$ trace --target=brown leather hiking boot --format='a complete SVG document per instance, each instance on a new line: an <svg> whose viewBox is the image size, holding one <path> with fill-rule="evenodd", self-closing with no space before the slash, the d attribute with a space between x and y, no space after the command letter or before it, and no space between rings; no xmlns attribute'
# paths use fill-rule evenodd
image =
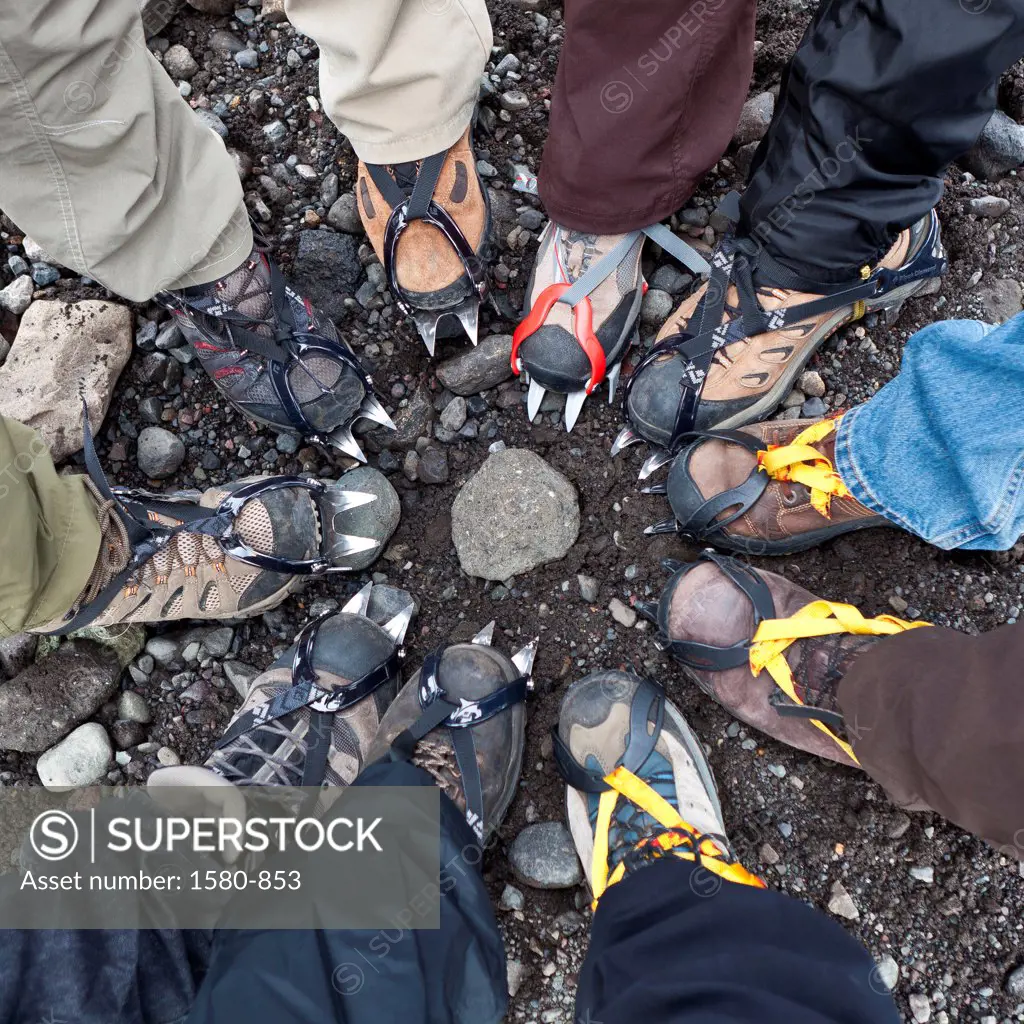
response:
<svg viewBox="0 0 1024 1024"><path fill-rule="evenodd" d="M645 493L667 494L674 517L647 529L648 534L677 530L697 541L724 549L759 555L780 555L801 551L853 530L893 524L855 500L834 468L835 421L772 421L735 430L697 432L674 460L667 482L643 489Z"/></svg>
<svg viewBox="0 0 1024 1024"><path fill-rule="evenodd" d="M439 323L447 313L457 317L471 341L476 345L479 303L487 292L485 275L490 219L486 193L477 171L469 128L448 151L413 162L388 166L359 163L356 191L358 208L365 231L386 272L390 289L402 311L413 317L429 353L433 356Z"/></svg>
<svg viewBox="0 0 1024 1024"><path fill-rule="evenodd" d="M638 603L638 610L657 624L662 634L658 644L682 664L685 675L738 719L786 744L849 766L858 764L851 745L857 738L857 723L846 723L837 699L838 685L856 657L885 636L930 624L922 622L906 622L887 614L868 620L853 606L825 601L779 575L759 571L727 556L705 553L697 562L685 565L667 560L664 565L674 573L658 603Z"/></svg>
<svg viewBox="0 0 1024 1024"><path fill-rule="evenodd" d="M663 464L679 449L683 435L696 430L733 428L766 418L784 399L813 353L837 328L872 311L882 312L891 323L907 298L926 290L946 268L935 211L902 232L878 266L861 268L861 278L844 285L798 288L771 284L773 279L794 278L752 240L725 236L713 257L710 281L688 298L663 327L656 343L627 381L623 410L628 423L613 445L612 453L643 439L668 451L653 453L641 476Z"/></svg>

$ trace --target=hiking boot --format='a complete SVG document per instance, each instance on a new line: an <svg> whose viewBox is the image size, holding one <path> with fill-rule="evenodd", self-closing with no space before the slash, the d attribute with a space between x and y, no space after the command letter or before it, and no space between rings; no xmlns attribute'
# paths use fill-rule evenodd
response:
<svg viewBox="0 0 1024 1024"><path fill-rule="evenodd" d="M122 488L111 489L96 461L91 437L86 437L86 487L94 500L101 541L94 571L73 607L62 617L34 631L61 635L89 626L182 619L216 619L254 616L279 605L298 585L300 577L363 569L374 561L398 525L398 497L381 472L364 466L352 471L338 482L285 476L250 478L205 491L198 499Z"/></svg>
<svg viewBox="0 0 1024 1024"><path fill-rule="evenodd" d="M150 777L149 786L348 786L367 763L367 754L385 712L401 686L402 644L415 607L412 598L404 593L405 606L389 621L375 622L371 584L366 585L338 612L311 621L300 633L295 643L251 683L248 693L204 766L177 766L156 771Z"/></svg>
<svg viewBox="0 0 1024 1024"><path fill-rule="evenodd" d="M456 318L473 344L477 344L479 304L487 296L486 262L490 254L490 214L486 191L478 174L469 128L450 150L417 161L385 166L359 162L356 191L358 208L364 229L386 273L390 291L402 312L412 317L431 357L434 353L439 325L448 316ZM440 337L452 336L448 331L441 331Z"/></svg>
<svg viewBox="0 0 1024 1024"><path fill-rule="evenodd" d="M570 230L549 222L542 234L531 280L527 290L525 316L513 335L512 369L529 374L528 417L532 422L547 390L567 395L565 417L567 431L572 431L586 397L604 380L608 381L609 405L614 398L623 359L631 343L638 339L638 323L642 299L647 287L641 272L641 251L648 235L699 273L707 269L705 260L662 225L626 234L601 235Z"/></svg>
<svg viewBox="0 0 1024 1024"><path fill-rule="evenodd" d="M510 658L491 646L493 621L473 641L439 648L426 658L421 669L405 686L384 717L368 758L369 762L389 756L405 759L428 772L461 810L480 844L501 823L516 793L525 743L525 696L533 689L532 670L537 642L527 645Z"/></svg>
<svg viewBox="0 0 1024 1024"><path fill-rule="evenodd" d="M612 454L642 439L667 450L651 454L642 477L669 460L687 432L734 428L766 418L790 392L809 359L836 329L875 310L892 323L906 299L927 289L946 269L935 211L902 232L876 268L862 267L861 280L846 286L812 287L781 287L771 282L788 274L751 240L726 236L712 258L711 280L687 299L662 328L655 345L630 376L624 397L624 414L628 424L613 444Z"/></svg>
<svg viewBox="0 0 1024 1024"><path fill-rule="evenodd" d="M684 564L668 560L662 564L673 573L658 604L638 602L636 609L657 624L661 634L658 645L679 661L686 676L739 720L790 746L848 765L859 764L851 744L857 739L856 724L847 724L837 700L839 683L857 658L883 637L930 624L922 622L907 622L887 614L868 620L854 606L825 601L779 575L757 570L732 558L705 552L696 563Z"/></svg>
<svg viewBox="0 0 1024 1024"><path fill-rule="evenodd" d="M677 531L698 542L755 555L781 555L801 551L848 532L875 526L894 525L855 500L834 468L835 433L839 420L776 421L730 430L696 432L687 436L687 443L673 461L667 481L644 489L644 493L667 494L674 516L646 529L648 535Z"/></svg>
<svg viewBox="0 0 1024 1024"><path fill-rule="evenodd" d="M608 886L616 883L625 875L664 855L693 862L729 881L761 887L763 883L737 863L725 833L721 806L713 774L702 746L675 705L667 699L661 686L622 671L597 672L571 685L565 695L554 735L556 763L568 784L566 798L569 827L596 904Z"/></svg>
<svg viewBox="0 0 1024 1024"><path fill-rule="evenodd" d="M173 311L184 336L221 393L246 417L284 433L298 434L309 441L330 446L359 461L367 461L350 430L357 419L365 418L393 429L394 424L374 394L372 382L349 347L340 340L333 324L286 284L279 268L258 243L240 267L215 282L157 296L158 300Z"/></svg>

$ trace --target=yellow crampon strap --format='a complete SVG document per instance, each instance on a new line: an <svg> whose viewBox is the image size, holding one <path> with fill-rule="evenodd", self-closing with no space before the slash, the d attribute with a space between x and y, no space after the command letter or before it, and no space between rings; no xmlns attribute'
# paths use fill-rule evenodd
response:
<svg viewBox="0 0 1024 1024"><path fill-rule="evenodd" d="M857 608L848 604L818 600L808 604L788 618L764 620L760 624L753 638L749 655L750 667L756 677L764 668L790 700L799 705L805 704L797 694L791 669L784 656L786 650L795 640L838 634L870 635L874 636L891 635L907 630L932 625L923 621L909 622L888 614L866 619ZM859 764L851 745L838 737L824 723L812 718L810 722L834 741L854 763Z"/></svg>
<svg viewBox="0 0 1024 1024"><path fill-rule="evenodd" d="M620 881L626 870L625 863L621 861L609 875L608 869L609 835L613 814L619 799L623 798L652 817L665 828L680 830L696 838L699 834L682 819L677 810L645 782L621 765L603 779L612 788L600 793L592 865L593 909L608 887ZM764 883L740 865L725 860L726 853L711 838L704 838L700 843L701 867L729 881L764 888ZM692 845L685 836L677 833L664 833L642 840L637 848L650 844L681 859L695 861ZM681 845L687 845L686 850L676 850Z"/></svg>
<svg viewBox="0 0 1024 1024"><path fill-rule="evenodd" d="M781 446L769 445L767 450L759 451L757 456L758 466L774 479L801 483L809 488L812 506L822 515L828 518L832 496L842 498L852 496L833 467L831 461L811 446L831 434L836 428L837 420L827 419L806 428L789 445Z"/></svg>
<svg viewBox="0 0 1024 1024"><path fill-rule="evenodd" d="M857 320L863 318L866 312L866 302L863 300L855 300L853 307L852 319ZM867 281L870 277L872 272L870 267L866 265L860 269L861 279Z"/></svg>

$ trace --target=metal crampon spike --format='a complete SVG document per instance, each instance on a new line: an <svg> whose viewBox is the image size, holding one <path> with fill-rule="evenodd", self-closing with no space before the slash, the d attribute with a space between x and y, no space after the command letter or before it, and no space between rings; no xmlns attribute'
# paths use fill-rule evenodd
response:
<svg viewBox="0 0 1024 1024"><path fill-rule="evenodd" d="M565 415L565 421L567 433L572 431L578 419L580 412L587 397L587 393L585 389L580 390L568 393L566 396Z"/></svg>
<svg viewBox="0 0 1024 1024"><path fill-rule="evenodd" d="M644 534L650 536L661 534L672 533L677 531L677 520L673 517L661 521L648 527L644 530Z"/></svg>
<svg viewBox="0 0 1024 1024"><path fill-rule="evenodd" d="M641 436L637 434L628 426L624 426L620 431L613 443L610 453L612 457L616 456L620 451L628 447L644 440Z"/></svg>
<svg viewBox="0 0 1024 1024"><path fill-rule="evenodd" d="M363 616L366 616L369 605L370 597L373 586L372 582L362 587L357 593L352 596L340 610L341 612Z"/></svg>
<svg viewBox="0 0 1024 1024"><path fill-rule="evenodd" d="M531 423L538 413L541 404L546 391L535 379L531 379L527 399L527 410L528 418Z"/></svg>
<svg viewBox="0 0 1024 1024"><path fill-rule="evenodd" d="M350 555L372 550L379 546L379 542L375 539L352 535L335 535L332 539L330 554L332 558L340 558ZM338 571L350 571L346 568L341 567Z"/></svg>
<svg viewBox="0 0 1024 1024"><path fill-rule="evenodd" d="M326 439L328 443L361 463L366 463L367 459L352 434L350 426L343 426L335 429Z"/></svg>
<svg viewBox="0 0 1024 1024"><path fill-rule="evenodd" d="M661 482L642 488L640 493L654 495L667 495L668 487L667 482Z"/></svg>
<svg viewBox="0 0 1024 1024"><path fill-rule="evenodd" d="M645 618L652 622L657 622L658 602L636 600L633 606L636 611Z"/></svg>
<svg viewBox="0 0 1024 1024"><path fill-rule="evenodd" d="M540 638L535 638L512 655L512 663L522 676L526 676L529 681L528 688L532 690L532 671Z"/></svg>
<svg viewBox="0 0 1024 1024"><path fill-rule="evenodd" d="M414 322L430 356L433 357L435 353L437 325L443 314L439 315L432 311L417 311L412 314Z"/></svg>
<svg viewBox="0 0 1024 1024"><path fill-rule="evenodd" d="M460 322L467 336L474 347L478 345L479 305L479 300L471 296L452 311Z"/></svg>
<svg viewBox="0 0 1024 1024"><path fill-rule="evenodd" d="M334 523L337 524L337 515L346 511L369 504L377 500L377 495L367 492L342 490L344 491L332 491L330 497L331 510L335 517Z"/></svg>
<svg viewBox="0 0 1024 1024"><path fill-rule="evenodd" d="M375 395L371 393L365 396L358 412L357 417L368 419L392 430L396 429L394 422Z"/></svg>
<svg viewBox="0 0 1024 1024"><path fill-rule="evenodd" d="M672 461L673 457L672 453L666 450L659 450L650 454L643 464L638 477L639 480L644 480L663 466Z"/></svg>
<svg viewBox="0 0 1024 1024"><path fill-rule="evenodd" d="M492 620L486 625L472 638L471 643L486 646L491 646L495 625L495 620Z"/></svg>
<svg viewBox="0 0 1024 1024"><path fill-rule="evenodd" d="M415 604L410 603L384 624L382 628L399 647L403 643L415 609Z"/></svg>
<svg viewBox="0 0 1024 1024"><path fill-rule="evenodd" d="M609 391L608 402L609 406L613 404L617 387L621 372L622 365L620 361L607 372L608 387Z"/></svg>

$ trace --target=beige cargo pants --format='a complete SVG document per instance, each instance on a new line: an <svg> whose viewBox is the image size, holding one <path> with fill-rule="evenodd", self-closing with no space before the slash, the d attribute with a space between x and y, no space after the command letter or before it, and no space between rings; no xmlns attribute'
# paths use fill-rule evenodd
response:
<svg viewBox="0 0 1024 1024"><path fill-rule="evenodd" d="M199 121L146 45L136 0L9 0L0 5L0 208L61 264L89 276L123 297L142 302L161 290L209 282L234 269L250 253L252 238L239 180L220 138ZM413 160L449 148L468 126L493 38L484 0L290 0L287 7L291 22L320 45L321 94L325 110L364 160L382 164Z"/></svg>

